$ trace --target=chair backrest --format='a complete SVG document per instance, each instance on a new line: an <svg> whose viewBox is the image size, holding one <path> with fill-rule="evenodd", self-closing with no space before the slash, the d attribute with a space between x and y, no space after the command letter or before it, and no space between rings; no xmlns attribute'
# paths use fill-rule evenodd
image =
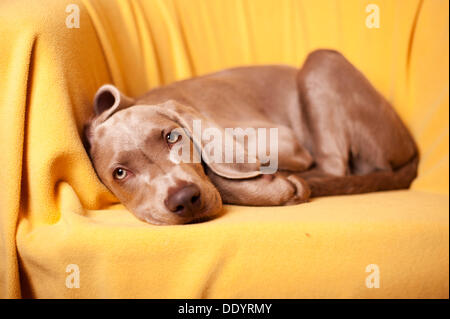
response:
<svg viewBox="0 0 450 319"><path fill-rule="evenodd" d="M319 48L334 48L344 53L394 105L415 136L422 152L421 175L413 187L448 192L448 64L449 54L448 23L448 1L442 0L378 0L374 1L356 0L202 0L106 1L91 0L84 1L102 43L113 82L130 95L138 95L155 86L237 65L282 63L299 66L310 51Z"/></svg>

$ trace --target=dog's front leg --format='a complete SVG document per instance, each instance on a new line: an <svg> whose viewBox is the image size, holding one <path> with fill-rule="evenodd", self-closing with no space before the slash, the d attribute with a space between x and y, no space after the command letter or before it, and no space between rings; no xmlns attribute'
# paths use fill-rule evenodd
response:
<svg viewBox="0 0 450 319"><path fill-rule="evenodd" d="M265 174L254 178L246 179L227 179L217 175L208 169L207 174L211 181L218 189L224 203L241 205L256 206L269 206L292 205L306 202L309 198L311 192L308 185L303 179L296 175L283 172L277 172L274 174Z"/></svg>

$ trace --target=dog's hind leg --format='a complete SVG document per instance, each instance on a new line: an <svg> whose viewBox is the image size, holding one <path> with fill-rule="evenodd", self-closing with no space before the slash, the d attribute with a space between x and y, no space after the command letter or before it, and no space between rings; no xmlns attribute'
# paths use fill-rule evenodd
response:
<svg viewBox="0 0 450 319"><path fill-rule="evenodd" d="M418 157L415 157L403 166L395 170L384 170L376 171L363 175L357 175L335 176L316 169L296 174L307 183L311 191L311 197L337 195L357 194L387 190L405 189L409 187L417 174Z"/></svg>
<svg viewBox="0 0 450 319"><path fill-rule="evenodd" d="M359 175L365 175L379 171L393 172L418 156L414 141L406 128L387 100L383 98L362 74L338 52L327 50L318 50L310 54L298 74L298 84L302 110L311 135L312 143L312 152L317 168L327 174L336 176Z"/></svg>

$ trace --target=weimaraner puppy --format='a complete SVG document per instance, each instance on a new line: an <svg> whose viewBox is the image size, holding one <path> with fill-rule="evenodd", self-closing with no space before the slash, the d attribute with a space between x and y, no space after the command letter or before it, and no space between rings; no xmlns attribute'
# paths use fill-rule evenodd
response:
<svg viewBox="0 0 450 319"><path fill-rule="evenodd" d="M85 127L85 144L97 174L101 180L129 210L142 220L154 224L181 224L206 220L220 213L223 203L254 206L291 205L306 202L312 196L351 194L407 188L416 176L419 155L415 142L395 111L360 72L339 53L331 50L316 50L309 55L301 69L279 65L240 67L182 81L154 89L135 99L125 96L113 85L103 85L94 98L94 116ZM249 152L249 135L246 143L234 136L232 140L237 150L239 144L247 161L238 161L234 152L231 161L213 161L207 156L220 155L201 151L207 146L203 138L195 138L195 121L201 124L201 130L213 129L227 136L226 128L265 129L277 129L277 168L269 174L265 173L261 153L256 154ZM173 147L181 145L192 151L188 161L174 161L170 154ZM201 155L201 161L192 160L195 152ZM216 153L226 151L226 147L214 149ZM271 151L266 145L264 151Z"/></svg>

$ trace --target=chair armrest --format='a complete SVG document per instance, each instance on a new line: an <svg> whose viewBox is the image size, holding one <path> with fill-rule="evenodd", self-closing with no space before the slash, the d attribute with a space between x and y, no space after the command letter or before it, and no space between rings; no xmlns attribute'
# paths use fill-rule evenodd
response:
<svg viewBox="0 0 450 319"><path fill-rule="evenodd" d="M55 189L58 181L67 180L77 191L83 205L92 207L99 200L92 190L100 190L103 194L108 192L91 176L95 175L82 145L80 135L83 123L91 113L91 101L96 89L102 84L111 81L100 43L87 11L80 1L70 1L80 8L80 28L67 28L66 19L70 13L66 12L67 3L58 0L32 1L1 1L0 6L0 75L0 133L2 148L0 155L0 178L1 182L0 191L0 297L20 297L20 288L16 250L16 229L21 219L32 219L44 223L51 223L59 219L59 211Z"/></svg>

